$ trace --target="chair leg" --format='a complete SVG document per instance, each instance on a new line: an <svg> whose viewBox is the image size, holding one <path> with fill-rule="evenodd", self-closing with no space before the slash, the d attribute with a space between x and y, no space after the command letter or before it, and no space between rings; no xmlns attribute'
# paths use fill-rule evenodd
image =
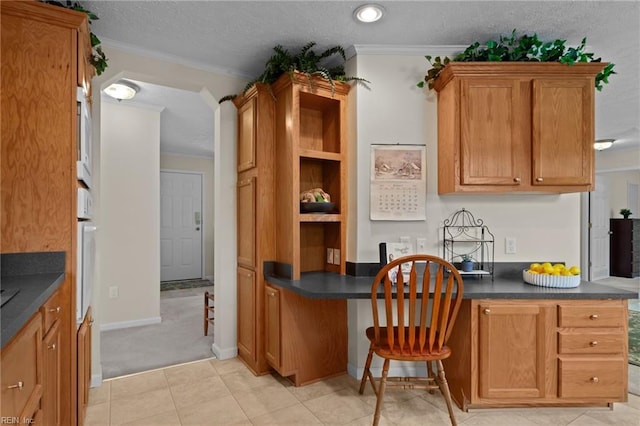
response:
<svg viewBox="0 0 640 426"><path fill-rule="evenodd" d="M370 367L372 361L373 351L373 347L371 344L370 347L366 361L365 366L362 377L359 392L361 394L363 394L366 382L367 379L369 375ZM375 390L375 385L374 387L374 392Z"/></svg>
<svg viewBox="0 0 640 426"><path fill-rule="evenodd" d="M383 400L387 379L390 361L389 359L385 359L383 366L382 376L380 380L380 384L378 390L377 400L376 405L373 422L373 426L378 426Z"/></svg>
<svg viewBox="0 0 640 426"><path fill-rule="evenodd" d="M204 336L207 336L208 334L208 292L205 292L204 295Z"/></svg>
<svg viewBox="0 0 640 426"><path fill-rule="evenodd" d="M441 360L437 360L437 371L438 369L437 382L442 394L445 400L449 414L452 426L456 426L457 424L454 414L452 401L448 383L446 379L444 370L443 365Z"/></svg>
<svg viewBox="0 0 640 426"><path fill-rule="evenodd" d="M427 372L427 376L430 381L438 383L434 372L434 361L426 361ZM434 394L436 389L432 388L431 387L428 391L429 394Z"/></svg>

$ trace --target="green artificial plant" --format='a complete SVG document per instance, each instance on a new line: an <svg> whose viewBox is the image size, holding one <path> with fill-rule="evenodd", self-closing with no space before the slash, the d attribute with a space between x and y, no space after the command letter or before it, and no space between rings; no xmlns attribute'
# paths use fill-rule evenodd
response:
<svg viewBox="0 0 640 426"><path fill-rule="evenodd" d="M91 45L92 49L92 54L90 60L91 65L94 66L97 75L101 75L107 67L107 62L108 60L100 45L101 43L100 39L92 32L90 32ZM93 20L99 20L98 16L78 3L67 0L63 2L52 0L41 0L45 3L60 7L62 7L85 13L88 18L89 27Z"/></svg>
<svg viewBox="0 0 640 426"><path fill-rule="evenodd" d="M627 208L622 208L619 213L623 216L624 219L628 219L632 214L631 210Z"/></svg>
<svg viewBox="0 0 640 426"><path fill-rule="evenodd" d="M578 62L601 62L601 58L594 58L594 53L585 52L586 38L583 38L580 45L576 47L565 47L566 40L557 39L553 41L545 42L539 40L537 34L517 36L515 28L509 37L501 34L498 41L492 40L487 41L483 47L479 42L474 42L463 51L451 58L438 56L434 58L428 55L425 57L431 66L427 71L423 81L417 83L418 87L424 87L425 82L431 90L436 79L445 66L452 61L457 62L557 62L572 65ZM615 74L613 63L609 63L595 78L595 86L598 91L602 90L603 84L607 84L610 75Z"/></svg>
<svg viewBox="0 0 640 426"><path fill-rule="evenodd" d="M355 81L362 84L369 83L367 80L357 77L351 77L346 75L343 64L346 60L346 56L344 50L341 46L334 46L318 54L311 49L317 44L314 42L309 42L296 53L292 53L280 45L276 45L273 49L275 53L267 60L262 74L248 83L241 92L244 93L257 83L261 83L269 85L275 82L279 77L285 73L293 77L295 71L305 74L308 78L311 86L313 76L320 76L330 83L333 90L334 86L334 81ZM326 63L332 61L328 60L336 55L343 61L337 65L330 66ZM218 101L221 103L225 101L234 99L237 95L226 95Z"/></svg>

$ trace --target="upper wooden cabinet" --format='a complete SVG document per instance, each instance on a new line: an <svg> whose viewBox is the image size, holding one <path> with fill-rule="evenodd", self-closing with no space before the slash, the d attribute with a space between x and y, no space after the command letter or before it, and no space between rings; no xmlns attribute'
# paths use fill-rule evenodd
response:
<svg viewBox="0 0 640 426"><path fill-rule="evenodd" d="M534 191L539 192L578 192L592 190L594 185L594 76L607 64L601 63L583 63L570 66L557 63L487 63L459 62L448 64L437 80L435 88L438 92L438 193L458 193Z"/></svg>

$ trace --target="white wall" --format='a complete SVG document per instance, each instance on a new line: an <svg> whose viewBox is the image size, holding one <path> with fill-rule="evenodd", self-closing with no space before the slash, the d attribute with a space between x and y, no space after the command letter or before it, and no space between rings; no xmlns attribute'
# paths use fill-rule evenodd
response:
<svg viewBox="0 0 640 426"><path fill-rule="evenodd" d="M349 191L349 228L347 261L356 262L378 262L378 243L382 241L397 241L400 236L411 236L414 245L416 237L425 237L427 241L427 253L442 255L442 223L451 213L464 207L483 220L495 237L495 260L499 262L546 260L580 264L580 194L544 195L537 194L465 195L437 195L437 106L435 94L416 87L416 82L422 79L428 66L423 53L419 55L359 55L349 63L350 73L371 81L370 90L356 85L350 96L350 102L356 102L355 111L351 111L350 122L357 127L350 130L350 160ZM396 222L369 220L370 148L372 144L397 144L425 144L427 151L427 180L426 221ZM364 331L371 322L370 301L350 300L348 304L349 350L349 373L357 377L361 376L368 349ZM515 237L517 241L517 254L505 254L504 237ZM376 361L373 365L376 370L382 365ZM394 374L403 374L396 370Z"/></svg>
<svg viewBox="0 0 640 426"><path fill-rule="evenodd" d="M101 253L101 285L97 292L101 302L100 316L103 328L114 328L125 325L141 325L160 321L159 296L160 269L159 242L159 157L160 135L160 111L104 102L101 111L101 185L102 219L97 231L103 243ZM119 294L117 298L109 298L109 290L116 286Z"/></svg>
<svg viewBox="0 0 640 426"><path fill-rule="evenodd" d="M632 184L640 185L640 170L632 170L628 171L607 173L602 174L608 178L610 209L611 218L622 218L619 212L621 208L629 208L632 212L632 218L640 218L639 206L629 206L627 186L631 183Z"/></svg>
<svg viewBox="0 0 640 426"><path fill-rule="evenodd" d="M205 257L204 261L205 271L205 276L212 279L214 274L214 216L213 212L214 208L214 193L213 189L214 185L214 175L213 158L198 157L190 156L182 156L174 154L161 154L160 159L160 168L168 170L179 170L203 173L203 212L204 234L204 243Z"/></svg>

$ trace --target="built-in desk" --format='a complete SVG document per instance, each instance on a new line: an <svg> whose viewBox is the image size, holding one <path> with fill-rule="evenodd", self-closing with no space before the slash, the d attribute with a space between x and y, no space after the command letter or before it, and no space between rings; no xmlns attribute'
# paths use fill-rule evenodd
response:
<svg viewBox="0 0 640 426"><path fill-rule="evenodd" d="M449 344L453 354L445 363L452 395L461 408L483 407L601 405L627 400L628 317L626 299L639 298L636 293L584 281L577 288L563 289L538 287L522 282L522 270L527 264L496 265L496 279L465 278L463 303ZM274 314L275 304L270 307L268 297L266 313L268 329L275 334L267 342L272 353L288 346L290 351L304 352L309 342L315 341L319 335L332 340L333 345L314 349L312 357L314 365L320 362L314 355L348 352L348 366L332 369L330 376L346 369L354 377L361 377L368 348L364 330L371 324L370 294L373 277L344 275L322 272L303 273L300 280L292 280L275 275L272 270L266 270L265 277L271 292L277 297L279 314ZM304 308L289 318L281 314L289 297L311 306L315 303L328 303L332 307L305 317ZM421 374L421 367L409 368L391 365L390 375ZM269 327L279 319L281 327L286 322L294 322L296 334ZM333 320L332 333L324 335L325 323ZM298 373L308 367L299 363L294 366ZM312 381L322 378L323 371L317 371ZM374 358L373 373L381 367ZM335 332L347 328L347 335Z"/></svg>

